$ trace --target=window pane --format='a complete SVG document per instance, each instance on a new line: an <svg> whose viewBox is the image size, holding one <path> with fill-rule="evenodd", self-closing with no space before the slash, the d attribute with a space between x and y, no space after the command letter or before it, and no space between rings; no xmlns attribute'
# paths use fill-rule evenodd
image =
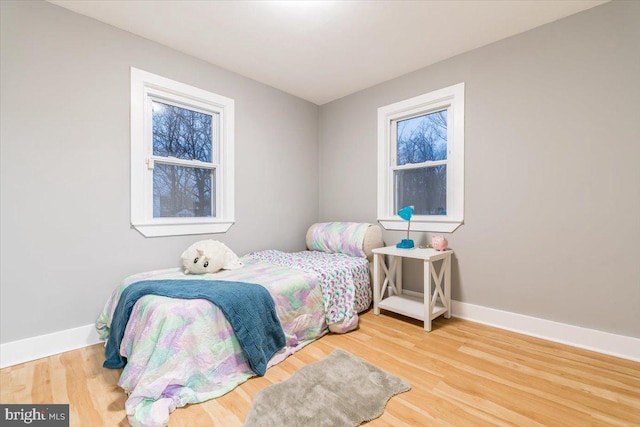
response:
<svg viewBox="0 0 640 427"><path fill-rule="evenodd" d="M180 159L212 162L212 115L153 101L153 154L157 156L172 156Z"/></svg>
<svg viewBox="0 0 640 427"><path fill-rule="evenodd" d="M447 157L447 110L444 110L396 122L397 138L397 165L421 163L427 161L445 160Z"/></svg>
<svg viewBox="0 0 640 427"><path fill-rule="evenodd" d="M446 165L441 165L433 167L401 170L394 171L395 189L395 213L404 206L413 205L415 208L414 214L419 215L446 215Z"/></svg>
<svg viewBox="0 0 640 427"><path fill-rule="evenodd" d="M215 217L215 207L212 202L215 198L215 194L211 195L215 190L215 170L160 164L156 163L153 172L153 217Z"/></svg>

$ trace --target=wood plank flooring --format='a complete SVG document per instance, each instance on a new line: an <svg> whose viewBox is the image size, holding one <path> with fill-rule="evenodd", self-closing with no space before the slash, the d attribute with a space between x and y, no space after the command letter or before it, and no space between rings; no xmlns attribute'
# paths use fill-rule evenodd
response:
<svg viewBox="0 0 640 427"><path fill-rule="evenodd" d="M320 360L339 347L409 381L413 390L391 398L382 417L367 424L373 427L394 426L640 426L640 363L604 355L510 332L455 318L435 320L432 333L425 333L420 322L390 313L378 316L369 311L361 316L360 329L346 335L329 335L313 343L275 367L270 368L264 377L251 379L226 395L214 400L178 409L170 416L171 427L217 426L224 427L241 426L248 412L254 395L265 386L283 381L302 366ZM5 403L69 403L71 426L128 426L124 409L125 395L117 385L120 371L101 368L105 353L102 345L96 345L0 370L0 402Z"/></svg>

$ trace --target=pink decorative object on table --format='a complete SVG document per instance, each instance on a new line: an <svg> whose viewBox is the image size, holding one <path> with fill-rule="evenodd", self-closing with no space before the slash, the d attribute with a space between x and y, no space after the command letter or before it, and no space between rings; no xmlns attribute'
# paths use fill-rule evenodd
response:
<svg viewBox="0 0 640 427"><path fill-rule="evenodd" d="M448 243L447 239L443 236L439 235L433 235L431 239L431 244L434 249L438 251L443 251L447 249L448 247Z"/></svg>

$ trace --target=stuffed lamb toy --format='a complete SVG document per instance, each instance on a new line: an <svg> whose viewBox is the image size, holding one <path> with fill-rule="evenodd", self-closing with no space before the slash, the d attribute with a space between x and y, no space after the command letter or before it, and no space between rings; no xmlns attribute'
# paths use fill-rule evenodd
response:
<svg viewBox="0 0 640 427"><path fill-rule="evenodd" d="M195 274L214 273L222 269L236 269L244 266L235 253L224 244L218 241L210 240L203 240L192 244L181 256L184 268L185 274Z"/></svg>

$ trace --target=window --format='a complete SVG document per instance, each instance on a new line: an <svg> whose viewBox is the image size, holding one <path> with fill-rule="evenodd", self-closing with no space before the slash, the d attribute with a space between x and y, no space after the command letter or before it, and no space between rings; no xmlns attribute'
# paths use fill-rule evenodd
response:
<svg viewBox="0 0 640 427"><path fill-rule="evenodd" d="M161 236L226 232L234 222L234 156L234 101L228 98L131 67L131 224L145 236Z"/></svg>
<svg viewBox="0 0 640 427"><path fill-rule="evenodd" d="M464 193L464 82L449 87L379 108L378 113L378 221L388 230L406 230L407 223L397 215L398 209L412 204L415 209L410 229L419 231L452 232L463 223Z"/></svg>

